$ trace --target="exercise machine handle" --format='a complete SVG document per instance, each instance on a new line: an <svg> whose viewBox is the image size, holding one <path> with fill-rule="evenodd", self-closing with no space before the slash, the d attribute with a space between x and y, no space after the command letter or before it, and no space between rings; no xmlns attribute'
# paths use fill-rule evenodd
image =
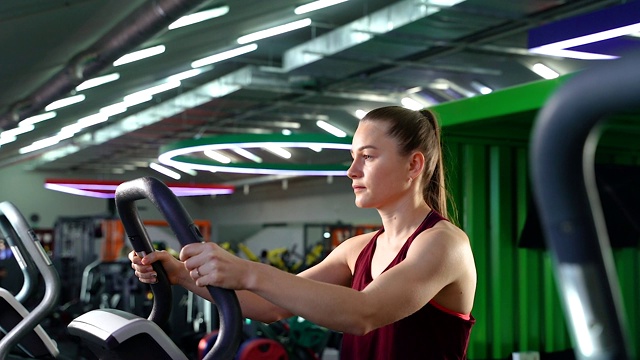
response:
<svg viewBox="0 0 640 360"><path fill-rule="evenodd" d="M594 164L595 152L606 116L614 113L637 108L640 101L640 87L639 54L628 54L622 58L586 70L573 76L552 95L538 115L532 132L530 159L533 190L547 245L551 253L554 270L569 328L579 359L626 359L631 358L627 329L620 289L596 183Z"/></svg>
<svg viewBox="0 0 640 360"><path fill-rule="evenodd" d="M203 241L201 233L173 192L161 181L152 177L143 177L120 184L116 190L115 201L118 212L128 237L136 253L150 253L154 249L135 205L135 200L148 199L160 212L165 218L182 246ZM232 359L239 345L242 332L242 315L235 291L209 286L208 290L215 302L220 320L220 326L219 335L216 342L204 359ZM166 274L160 263L156 263L159 268L154 267L158 275L158 283L151 286L154 293L154 306L149 319L159 324L156 320L166 321L171 310L171 288Z"/></svg>
<svg viewBox="0 0 640 360"><path fill-rule="evenodd" d="M59 276L51 260L42 247L35 233L28 224L26 220L17 208L11 202L5 201L0 204L0 217L4 226L10 226L15 233L15 240L21 244L25 251L22 255L30 257L33 262L42 276L45 287L44 294L39 304L23 319L0 340L0 359L4 359L9 353L14 346L46 318L54 309L57 305L60 293L61 285Z"/></svg>
<svg viewBox="0 0 640 360"><path fill-rule="evenodd" d="M37 267L29 253L13 226L9 221L5 215L0 216L0 231L8 244L21 270L23 277L23 284L19 292L15 295L15 299L22 304L26 304L27 302L35 292L38 286L38 274Z"/></svg>

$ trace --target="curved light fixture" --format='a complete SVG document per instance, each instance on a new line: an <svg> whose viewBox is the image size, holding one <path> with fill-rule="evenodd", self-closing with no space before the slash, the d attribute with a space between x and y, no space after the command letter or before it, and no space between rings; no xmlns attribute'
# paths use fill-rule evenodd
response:
<svg viewBox="0 0 640 360"><path fill-rule="evenodd" d="M114 198L116 189L123 181L80 180L77 179L46 179L44 187L51 190L54 190L76 195L100 198ZM207 184L167 183L166 184L176 196L192 196L232 194L236 187L229 185Z"/></svg>
<svg viewBox="0 0 640 360"><path fill-rule="evenodd" d="M280 147L295 148L305 148L320 147L326 149L351 150L351 137L337 138L331 135L319 134L294 134L290 135L276 134L235 134L180 141L161 147L158 159L160 163L173 167L180 166L197 170L251 174L279 174L309 176L335 175L340 176L346 175L348 165L341 163L320 164L294 163L256 163L252 162L232 163L225 164L199 155L208 150L227 150L257 148L262 148L275 145Z"/></svg>

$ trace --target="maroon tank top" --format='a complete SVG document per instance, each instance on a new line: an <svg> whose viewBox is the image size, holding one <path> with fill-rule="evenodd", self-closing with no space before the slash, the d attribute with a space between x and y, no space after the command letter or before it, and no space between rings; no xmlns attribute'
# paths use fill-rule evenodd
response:
<svg viewBox="0 0 640 360"><path fill-rule="evenodd" d="M344 360L369 360L373 359L386 360L395 359L406 360L411 359L432 360L465 359L471 329L476 320L470 315L465 315L454 313L432 301L415 313L396 322L374 330L362 336L348 334L344 334L340 356ZM356 262L351 288L360 291L373 281L371 273L371 261L376 248L376 240L385 229L380 229L360 253ZM445 219L433 210L426 217L422 223L408 239L385 271L398 264L405 259L409 248L415 237L423 231L432 227L438 222Z"/></svg>

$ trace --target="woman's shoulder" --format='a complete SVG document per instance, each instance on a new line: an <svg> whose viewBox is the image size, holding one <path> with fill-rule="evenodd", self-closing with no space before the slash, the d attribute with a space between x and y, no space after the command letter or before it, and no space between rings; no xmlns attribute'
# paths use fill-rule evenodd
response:
<svg viewBox="0 0 640 360"><path fill-rule="evenodd" d="M429 251L433 251L435 249L439 249L447 252L455 249L460 250L470 250L470 241L466 233L460 228L454 224L448 221L439 221L432 227L424 231L416 237L426 240L416 242L423 246L417 246L414 248L425 248Z"/></svg>
<svg viewBox="0 0 640 360"><path fill-rule="evenodd" d="M338 251L340 255L344 257L352 270L359 255L365 247L371 240L377 232L371 232L354 236L342 242L334 251Z"/></svg>

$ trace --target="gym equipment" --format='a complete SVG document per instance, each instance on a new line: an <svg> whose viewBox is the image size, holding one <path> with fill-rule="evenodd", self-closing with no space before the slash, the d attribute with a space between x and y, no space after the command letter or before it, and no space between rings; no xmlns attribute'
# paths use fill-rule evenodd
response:
<svg viewBox="0 0 640 360"><path fill-rule="evenodd" d="M59 277L50 259L42 247L34 231L28 226L26 221L17 208L11 202L0 202L0 223L4 231L11 228L14 233L13 238L16 243L21 243L20 247L26 251L22 255L23 259L30 258L41 274L45 284L45 291L41 302L30 312L5 289L0 288L0 335L4 335L0 340L0 359L5 359L15 346L30 357L39 357L48 356L57 357L59 352L55 343L45 332L39 324L52 312L57 304L61 286Z"/></svg>
<svg viewBox="0 0 640 360"><path fill-rule="evenodd" d="M69 333L79 337L90 345L92 351L101 358L123 358L140 359L144 350L144 357L163 359L186 359L186 357L161 328L166 323L171 310L172 291L166 274L160 263L154 263L154 269L158 275L158 282L150 286L154 295L154 303L148 320L117 309L97 309L82 315L72 321L68 327ZM118 212L132 246L137 253L143 255L155 251L135 206L135 201L147 198L167 220L181 245L202 241L202 236L177 198L165 184L153 177L145 177L126 182L118 186L115 199ZM234 291L209 286L208 290L216 304L220 321L219 335L215 344L204 359L232 359L238 347L242 330L242 316L238 300Z"/></svg>
<svg viewBox="0 0 640 360"><path fill-rule="evenodd" d="M23 244L15 230L5 217L1 217L0 220L0 230L3 237L9 246L14 257L20 269L23 276L23 283L21 288L15 295L15 299L24 305L30 297L34 295L38 285L38 277L37 268L33 260L28 254L27 250Z"/></svg>
<svg viewBox="0 0 640 360"><path fill-rule="evenodd" d="M626 326L623 305L612 253L595 179L594 166L595 150L602 131L601 120L613 113L637 109L640 102L640 54L628 54L621 58L584 71L569 79L548 101L536 119L531 144L530 162L533 188L548 248L551 252L556 279L573 341L577 348L576 355L581 359L628 359L633 357Z"/></svg>
<svg viewBox="0 0 640 360"><path fill-rule="evenodd" d="M244 342L239 348L237 358L239 360L288 360L289 358L286 350L283 345L276 341L271 339L261 338L251 339Z"/></svg>

